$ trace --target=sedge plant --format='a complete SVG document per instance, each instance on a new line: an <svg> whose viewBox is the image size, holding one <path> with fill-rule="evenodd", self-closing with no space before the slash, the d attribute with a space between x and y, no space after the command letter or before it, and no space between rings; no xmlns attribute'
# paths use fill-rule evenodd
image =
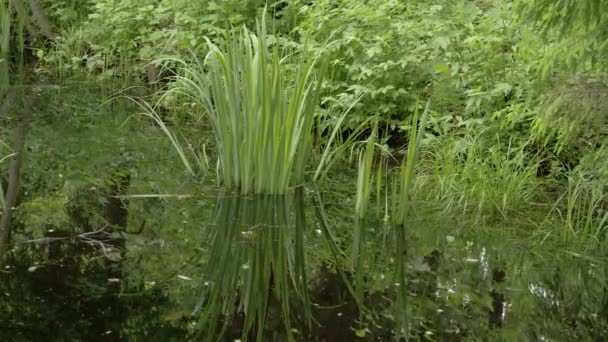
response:
<svg viewBox="0 0 608 342"><path fill-rule="evenodd" d="M255 34L246 28L227 34L224 43L217 46L206 37L208 52L203 61L195 56L190 64L173 58L183 66L182 73L175 78L175 87L169 91L184 94L198 106L211 124L213 130L218 153L220 178L224 189L246 193L285 194L291 185L302 183L312 144L315 109L319 104L320 81L315 70L319 64L321 52L312 53L305 44L301 53L280 51L277 46L269 46L264 18L257 25Z"/></svg>

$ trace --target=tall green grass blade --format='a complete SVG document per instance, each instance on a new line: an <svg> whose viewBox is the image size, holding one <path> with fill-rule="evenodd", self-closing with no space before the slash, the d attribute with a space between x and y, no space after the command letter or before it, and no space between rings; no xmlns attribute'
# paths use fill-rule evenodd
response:
<svg viewBox="0 0 608 342"><path fill-rule="evenodd" d="M12 8L9 0L0 0L0 57L7 58L8 54L9 54L11 30L12 16Z"/></svg>
<svg viewBox="0 0 608 342"><path fill-rule="evenodd" d="M407 262L407 236L406 227L411 206L410 197L415 175L415 167L418 153L424 133L430 104L430 99L426 104L424 111L419 117L419 107L417 102L409 133L409 139L407 157L402 163L399 178L399 191L393 199L395 205L394 220L394 227L396 231L396 246L397 272L396 272L398 288L397 293L397 314L398 336L404 337L407 341L409 334L408 312L407 299L408 293L406 272Z"/></svg>
<svg viewBox="0 0 608 342"><path fill-rule="evenodd" d="M395 217L398 224L405 224L406 222L410 207L410 203L409 199L415 176L415 167L419 149L424 133L430 105L430 101L428 101L421 116L419 118L418 104L412 119L412 124L409 133L409 141L407 153L407 158L403 160L401 167L399 192Z"/></svg>
<svg viewBox="0 0 608 342"><path fill-rule="evenodd" d="M294 203L295 211L295 242L294 240L295 254L292 269L294 287L300 300L303 305L304 319L308 329L312 328L312 321L311 302L308 290L308 280L304 244L304 236L307 226L305 209L304 194L303 189L301 188L295 190L295 199Z"/></svg>
<svg viewBox="0 0 608 342"><path fill-rule="evenodd" d="M355 300L359 308L363 308L363 304L359 299L356 292L344 270L342 259L348 260L348 256L339 248L334 235L332 231L326 215L321 197L318 191L315 191L315 202L314 211L323 234L328 243L332 256L334 259L336 269L350 294Z"/></svg>
<svg viewBox="0 0 608 342"><path fill-rule="evenodd" d="M160 127L163 132L169 139L172 145L179 156L187 171L192 175L196 174L190 162L185 150L176 135L169 129L153 107L144 100L129 96L122 96L138 105L143 111L141 114L151 119ZM206 170L207 164L202 157L196 154L194 150L190 147L190 151L194 154L194 156L202 170Z"/></svg>
<svg viewBox="0 0 608 342"><path fill-rule="evenodd" d="M376 116L373 124L372 131L365 144L363 150L358 152L358 166L357 191L355 205L355 210L356 216L353 235L353 239L352 260L354 261L355 279L355 288L360 302L363 302L363 291L364 287L363 280L363 262L365 258L363 243L366 240L364 228L371 188L372 174L372 166L374 158L374 153L378 132L378 116Z"/></svg>
<svg viewBox="0 0 608 342"><path fill-rule="evenodd" d="M369 118L359 125L355 131L349 137L346 142L337 148L333 148L333 145L338 136L338 133L342 130L342 125L348 114L363 97L361 94L339 117L334 124L332 131L326 144L323 149L323 151L312 179L316 183L320 181L331 167L331 165L342 156L345 150L351 147L351 143L355 140L363 129L367 127L369 121L374 118Z"/></svg>
<svg viewBox="0 0 608 342"><path fill-rule="evenodd" d="M12 15L12 8L9 0L0 0L0 100L3 100L8 91L10 83L9 72L10 46Z"/></svg>

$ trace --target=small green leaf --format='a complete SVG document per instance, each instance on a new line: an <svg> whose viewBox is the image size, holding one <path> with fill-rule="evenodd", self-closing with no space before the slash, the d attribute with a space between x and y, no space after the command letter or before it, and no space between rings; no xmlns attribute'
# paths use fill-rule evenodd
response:
<svg viewBox="0 0 608 342"><path fill-rule="evenodd" d="M445 64L438 64L433 66L433 69L438 72L444 72L449 70L449 65Z"/></svg>
<svg viewBox="0 0 608 342"><path fill-rule="evenodd" d="M503 82L497 84L496 85L493 91L495 93L504 93L504 95L506 95L510 93L512 89L512 87L510 84Z"/></svg>
<svg viewBox="0 0 608 342"><path fill-rule="evenodd" d="M355 333L357 337L362 338L366 337L367 335L367 328L364 328L360 329L355 329Z"/></svg>

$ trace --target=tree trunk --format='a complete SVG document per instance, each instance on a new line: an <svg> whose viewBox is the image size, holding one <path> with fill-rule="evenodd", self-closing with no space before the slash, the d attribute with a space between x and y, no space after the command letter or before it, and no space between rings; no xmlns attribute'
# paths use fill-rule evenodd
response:
<svg viewBox="0 0 608 342"><path fill-rule="evenodd" d="M35 38L41 35L49 39L52 39L56 37L54 31L50 22L43 12L43 8L39 0L29 0L28 2L29 8L31 12L31 18L27 14L27 10L23 4L20 5L16 3L13 3L16 11L19 15L24 15L25 20L24 24L27 31L31 37ZM25 10L25 14L21 14L21 10ZM35 26L31 24L34 22Z"/></svg>
<svg viewBox="0 0 608 342"><path fill-rule="evenodd" d="M4 100L0 106L0 121L4 119L5 115L6 116L13 105L16 97L16 90L14 87L9 90L4 99Z"/></svg>
<svg viewBox="0 0 608 342"><path fill-rule="evenodd" d="M5 254L9 250L11 225L12 217L12 212L17 203L17 197L19 190L19 178L23 149L24 151L25 138L31 117L31 106L27 99L24 102L24 110L22 114L21 119L16 131L15 136L14 155L11 159L9 169L7 190L6 193L4 211L0 220L0 267L4 266Z"/></svg>
<svg viewBox="0 0 608 342"><path fill-rule="evenodd" d="M41 34L48 38L54 38L55 34L49 21L45 15L44 15L42 7L39 0L29 0L29 4L32 15L32 17L36 23L40 30Z"/></svg>

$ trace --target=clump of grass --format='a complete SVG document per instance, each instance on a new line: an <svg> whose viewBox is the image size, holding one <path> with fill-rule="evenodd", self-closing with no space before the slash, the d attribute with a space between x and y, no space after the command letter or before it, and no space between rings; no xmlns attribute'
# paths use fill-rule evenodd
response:
<svg viewBox="0 0 608 342"><path fill-rule="evenodd" d="M564 194L560 197L553 207L550 213L556 213L563 223L562 238L563 242L569 244L576 242L594 245L605 239L605 235L608 227L608 211L602 208L605 204L608 197L597 183L588 179L580 173L574 173L568 177L568 187Z"/></svg>
<svg viewBox="0 0 608 342"><path fill-rule="evenodd" d="M303 53L288 53L268 44L265 21L258 22L255 35L245 28L227 35L223 44L219 46L207 39L208 53L202 61L195 56L192 63L174 59L184 66L181 75L176 77L175 87L170 91L184 94L203 110L213 129L218 151L220 177L225 188L243 193L285 194L290 185L302 183L312 144L314 115L319 102L320 81L314 74L321 53L311 53L306 45L302 47Z"/></svg>
<svg viewBox="0 0 608 342"><path fill-rule="evenodd" d="M539 162L528 157L522 147L513 147L511 141L505 144L499 140L485 139L482 133L469 133L463 137L449 136L433 140L433 152L429 154L428 163L429 169L426 175L422 177L417 185L427 193L429 199L442 204L445 213L453 212L472 213L479 220L498 215L502 218L527 206L538 191L540 183L536 176Z"/></svg>

